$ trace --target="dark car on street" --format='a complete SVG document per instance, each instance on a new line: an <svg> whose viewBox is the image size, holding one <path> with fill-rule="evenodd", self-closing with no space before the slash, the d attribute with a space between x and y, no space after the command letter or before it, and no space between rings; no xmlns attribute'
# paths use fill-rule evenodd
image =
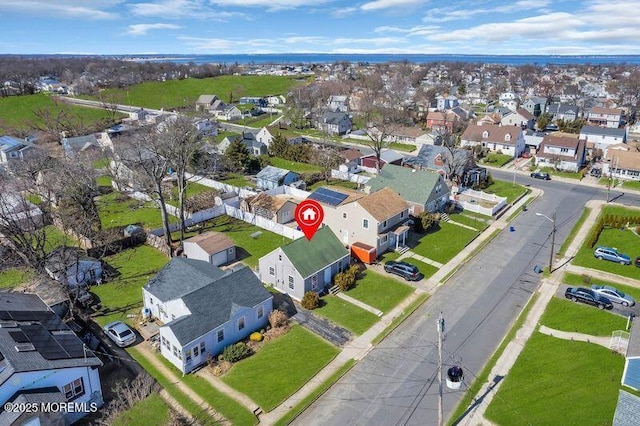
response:
<svg viewBox="0 0 640 426"><path fill-rule="evenodd" d="M579 287L568 287L565 292L565 297L575 302L579 302L587 304L598 307L600 309L613 309L613 304L608 298L601 296L592 290L590 289Z"/></svg>
<svg viewBox="0 0 640 426"><path fill-rule="evenodd" d="M551 180L550 174L545 172L532 172L530 176L537 179L547 180Z"/></svg>
<svg viewBox="0 0 640 426"><path fill-rule="evenodd" d="M423 275L416 266L410 264L405 262L397 261L387 261L384 266L384 270L389 273L395 274L403 278L408 281L417 281L423 278Z"/></svg>

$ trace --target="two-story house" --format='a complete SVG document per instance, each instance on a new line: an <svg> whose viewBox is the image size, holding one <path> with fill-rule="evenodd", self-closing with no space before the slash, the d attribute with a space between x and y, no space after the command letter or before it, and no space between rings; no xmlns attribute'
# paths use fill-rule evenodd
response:
<svg viewBox="0 0 640 426"><path fill-rule="evenodd" d="M349 103L348 96L340 95L330 95L327 104L329 110L333 112L341 112L346 113L349 109Z"/></svg>
<svg viewBox="0 0 640 426"><path fill-rule="evenodd" d="M547 99L543 97L536 97L534 96L527 99L521 106L521 107L527 111L535 117L537 117L543 112L545 112L546 107Z"/></svg>
<svg viewBox="0 0 640 426"><path fill-rule="evenodd" d="M615 108L594 107L589 110L586 119L589 124L595 126L611 128L619 128L622 123L623 110Z"/></svg>
<svg viewBox="0 0 640 426"><path fill-rule="evenodd" d="M480 169L476 165L473 154L470 150L458 148L450 149L440 145L423 145L415 157L406 157L403 164L407 165L415 169L433 171L439 173L446 180L454 180L460 183L464 183L467 179L472 170ZM483 177L486 177L486 169L484 169Z"/></svg>
<svg viewBox="0 0 640 426"><path fill-rule="evenodd" d="M35 294L0 292L0 403L51 403L60 404L71 403L84 404L85 409L55 412L23 410L0 410L0 425L63 425L75 423L104 404L98 368L103 365L100 360L66 324Z"/></svg>
<svg viewBox="0 0 640 426"><path fill-rule="evenodd" d="M314 234L312 239L300 238L274 250L259 259L259 272L261 281L272 286L282 292L291 295L294 299L301 300L306 292L313 291L320 293L329 288L334 276L348 267L350 260L349 252L328 226L323 226Z"/></svg>
<svg viewBox="0 0 640 426"><path fill-rule="evenodd" d="M593 148L602 150L605 154L610 146L622 143L626 143L626 132L624 128L614 128L594 126L587 126L582 127L580 131L580 139L585 139L588 145L593 145Z"/></svg>
<svg viewBox="0 0 640 426"><path fill-rule="evenodd" d="M330 227L333 232L343 244L352 248L352 255L367 263L374 261L377 257L388 250L404 246L409 228L404 225L409 218L409 205L393 189L385 188L370 194L336 187L321 187L312 193L308 198L318 201L323 206L324 214L323 223ZM367 252L366 256L360 251L354 250L354 246Z"/></svg>
<svg viewBox="0 0 640 426"><path fill-rule="evenodd" d="M526 110L522 108L517 108L516 110L506 114L501 118L500 123L503 126L519 126L525 129L534 129L535 123L535 117L530 113Z"/></svg>
<svg viewBox="0 0 640 426"><path fill-rule="evenodd" d="M552 134L544 137L535 158L537 166L544 167L552 167L562 171L576 172L582 168L585 163L585 149L586 145L585 140L576 137L564 136L556 136Z"/></svg>
<svg viewBox="0 0 640 426"><path fill-rule="evenodd" d="M321 130L331 135L343 135L347 133L351 130L352 123L351 120L347 114L343 112L332 112L328 111L323 113L316 122L316 127Z"/></svg>
<svg viewBox="0 0 640 426"><path fill-rule="evenodd" d="M575 105L559 103L555 103L547 106L547 113L551 114L553 121L560 120L573 121L579 118L580 108Z"/></svg>
<svg viewBox="0 0 640 426"><path fill-rule="evenodd" d="M525 148L525 144L523 132L520 126L503 126L487 124L481 125L470 124L461 137L461 147L479 145L494 152L500 151L505 154L518 158Z"/></svg>
<svg viewBox="0 0 640 426"><path fill-rule="evenodd" d="M185 374L193 370L221 352L224 348L245 338L254 331L264 328L267 324L269 315L273 308L273 297L248 267L224 271L205 261L177 257L172 259L162 270L143 287L143 301L145 310L164 324L159 327L161 354L181 371Z"/></svg>

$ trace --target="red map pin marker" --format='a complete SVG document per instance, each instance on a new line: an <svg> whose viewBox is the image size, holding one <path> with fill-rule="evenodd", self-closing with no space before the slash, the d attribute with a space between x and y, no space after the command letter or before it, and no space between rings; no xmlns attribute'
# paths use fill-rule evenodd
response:
<svg viewBox="0 0 640 426"><path fill-rule="evenodd" d="M298 225L308 240L312 240L311 239L321 224L324 217L324 212L322 206L314 200L307 199L298 204L295 211L295 219Z"/></svg>

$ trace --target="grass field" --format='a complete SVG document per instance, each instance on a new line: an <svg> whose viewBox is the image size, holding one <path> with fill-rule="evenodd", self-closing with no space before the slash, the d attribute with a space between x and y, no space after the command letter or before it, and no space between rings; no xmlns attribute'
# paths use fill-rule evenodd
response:
<svg viewBox="0 0 640 426"><path fill-rule="evenodd" d="M398 151L409 152L415 151L417 147L415 145L402 143L393 142L388 145L387 148Z"/></svg>
<svg viewBox="0 0 640 426"><path fill-rule="evenodd" d="M571 332L577 332L597 336L611 336L611 333L616 330L624 330L626 327L626 318L617 315L609 311L601 310L585 304L571 302L570 300L554 297L549 302L544 313L539 322L541 324L554 329Z"/></svg>
<svg viewBox="0 0 640 426"><path fill-rule="evenodd" d="M170 415L170 408L156 391L146 398L140 401L128 410L119 414L113 425L116 426L133 426L162 425L168 423Z"/></svg>
<svg viewBox="0 0 640 426"><path fill-rule="evenodd" d="M249 396L267 412L272 410L288 397L309 381L314 376L338 354L339 350L311 332L298 325L294 325L287 334L267 343L254 355L235 364L229 372L222 377L223 381L237 390Z"/></svg>
<svg viewBox="0 0 640 426"><path fill-rule="evenodd" d="M283 158L277 157L270 157L269 161L271 165L280 168L289 170L298 173L313 172L317 172L321 171L321 167L311 164L305 163L287 160Z"/></svg>
<svg viewBox="0 0 640 426"><path fill-rule="evenodd" d="M417 267L422 274L424 275L425 279L428 279L438 271L438 268L434 266L421 261L411 257L407 257L402 259L402 261L413 265Z"/></svg>
<svg viewBox="0 0 640 426"><path fill-rule="evenodd" d="M367 270L360 274L355 287L347 291L345 294L386 313L407 297L414 291L413 287L402 283L392 278L384 276L373 271Z"/></svg>
<svg viewBox="0 0 640 426"><path fill-rule="evenodd" d="M606 348L590 343L564 340L534 332L526 344L515 364L510 370L484 415L494 424L503 425L610 425L615 411L624 363L624 358Z"/></svg>
<svg viewBox="0 0 640 426"><path fill-rule="evenodd" d="M576 172L566 172L555 170L554 168L550 167L544 167L540 169L541 172L545 172L550 174L554 176L573 179L580 180L582 179L582 175L580 173Z"/></svg>
<svg viewBox="0 0 640 426"><path fill-rule="evenodd" d="M328 295L321 298L321 307L314 310L314 314L322 316L358 335L362 334L378 321L379 318L374 314L359 307L332 295Z"/></svg>
<svg viewBox="0 0 640 426"><path fill-rule="evenodd" d="M103 97L114 96L120 98L125 104L157 109L163 108L168 109L179 108L187 105L193 106L200 95L205 94L214 94L221 98L224 102L229 103L229 94L235 92L235 100L242 96L263 96L271 94L285 94L298 84L304 83L294 77L270 76L234 76L226 75L212 78L200 79L193 78L181 80L173 80L162 82L148 82L129 87L125 89L108 89L102 92Z"/></svg>
<svg viewBox="0 0 640 426"><path fill-rule="evenodd" d="M325 180L321 180L308 187L307 186L307 191L312 192L316 189L323 186L333 186L345 188L350 189L357 189L358 184L354 182L347 181L335 179L329 181L328 185Z"/></svg>
<svg viewBox="0 0 640 426"><path fill-rule="evenodd" d="M515 158L511 155L494 153L490 153L483 159L481 163L489 164L494 165L498 167L501 167L510 162Z"/></svg>
<svg viewBox="0 0 640 426"><path fill-rule="evenodd" d="M499 196L507 198L507 203L510 203L514 201L521 195L526 193L528 189L521 185L510 182L495 180L490 186L483 190L484 192L498 195Z"/></svg>
<svg viewBox="0 0 640 426"><path fill-rule="evenodd" d="M96 199L102 224L104 228L134 224L141 224L144 228L153 229L161 227L162 223L160 209L151 202L145 202L134 199L118 192L112 192ZM170 216L170 222L177 222L176 217Z"/></svg>
<svg viewBox="0 0 640 426"><path fill-rule="evenodd" d="M55 226L53 225L49 225L43 228L45 233L45 239L44 250L48 253L54 250L60 246L76 246L78 245L77 241L64 233Z"/></svg>
<svg viewBox="0 0 640 426"><path fill-rule="evenodd" d="M28 268L11 268L0 271L0 289L9 289L30 280L35 276L34 271Z"/></svg>
<svg viewBox="0 0 640 426"><path fill-rule="evenodd" d="M636 256L640 256L640 237L634 234L631 230L627 229L623 230L616 228L614 229L603 229L595 246L592 248L585 244L582 245L572 262L576 265L600 270L636 279L640 279L640 268L633 266L633 261ZM599 260L594 257L593 250L598 246L616 247L619 252L629 255L632 260L632 265L623 265L614 262L603 260Z"/></svg>
<svg viewBox="0 0 640 426"><path fill-rule="evenodd" d="M47 110L57 108L51 96L44 94L34 94L36 95L14 96L0 98L0 133L10 133L13 128L30 130L44 125L43 121L34 113L39 110ZM103 110L91 108L87 108L65 104L60 107L70 110L76 118L73 122L77 125L81 125L93 127L95 124L100 123L102 128L107 128L114 124L109 118L109 113ZM119 113L120 118L125 116Z"/></svg>
<svg viewBox="0 0 640 426"><path fill-rule="evenodd" d="M253 188L257 185L243 175L239 174L229 174L225 179L221 180L221 182L234 186L241 188L248 186Z"/></svg>
<svg viewBox="0 0 640 426"><path fill-rule="evenodd" d="M441 222L436 229L429 232L420 238L419 244L411 249L415 253L438 262L445 264L455 256L471 241L480 233L454 224L450 224L446 222Z"/></svg>
<svg viewBox="0 0 640 426"><path fill-rule="evenodd" d="M94 316L94 320L102 325L106 324L111 321L120 320L128 322L132 319L127 318L127 314L137 314L142 304L142 288L169 260L166 256L150 246L143 245L131 249L125 250L115 255L106 257L102 259L121 274L117 277L100 285L91 287L91 292L98 296L103 307L109 309L101 316Z"/></svg>
<svg viewBox="0 0 640 426"><path fill-rule="evenodd" d="M622 187L631 189L640 190L640 181L625 181L622 183Z"/></svg>

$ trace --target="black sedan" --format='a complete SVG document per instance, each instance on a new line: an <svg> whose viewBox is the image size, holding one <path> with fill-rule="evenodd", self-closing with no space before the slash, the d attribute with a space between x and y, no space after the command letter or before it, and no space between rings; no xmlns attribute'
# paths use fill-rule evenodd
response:
<svg viewBox="0 0 640 426"><path fill-rule="evenodd" d="M547 180L551 180L551 177L549 173L543 172L532 172L530 176L537 179Z"/></svg>
<svg viewBox="0 0 640 426"><path fill-rule="evenodd" d="M579 302L592 305L597 307L600 309L613 309L613 304L608 298L601 296L592 290L590 289L579 287L568 287L565 292L565 297L575 302Z"/></svg>

